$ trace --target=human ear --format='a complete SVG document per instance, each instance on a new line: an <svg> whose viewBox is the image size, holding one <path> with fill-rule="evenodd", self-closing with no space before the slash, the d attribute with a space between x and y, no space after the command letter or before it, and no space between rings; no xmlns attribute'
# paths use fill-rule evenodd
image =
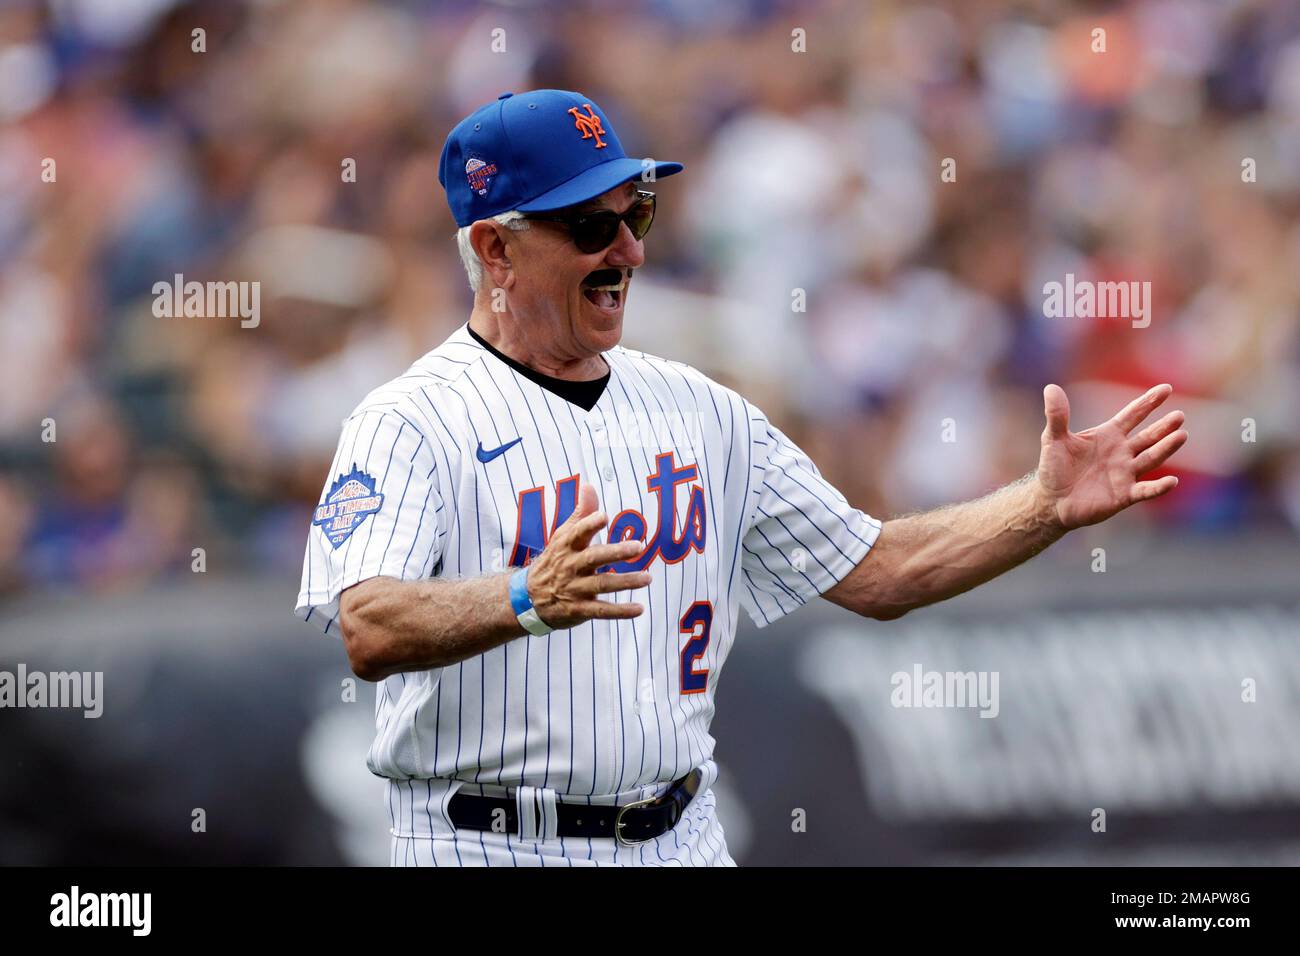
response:
<svg viewBox="0 0 1300 956"><path fill-rule="evenodd" d="M507 242L506 228L497 223L487 220L479 220L470 227L470 243L482 264L485 274L489 276L496 287L507 288L513 281L513 270Z"/></svg>

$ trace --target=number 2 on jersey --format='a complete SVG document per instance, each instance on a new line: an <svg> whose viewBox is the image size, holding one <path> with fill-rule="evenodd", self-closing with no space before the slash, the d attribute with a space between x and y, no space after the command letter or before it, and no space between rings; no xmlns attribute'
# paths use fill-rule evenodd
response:
<svg viewBox="0 0 1300 956"><path fill-rule="evenodd" d="M680 653L680 678L681 694L691 694L705 692L710 669L696 669L696 664L706 651L709 643L713 609L710 601L697 601L688 609L679 622L679 632L690 636Z"/></svg>

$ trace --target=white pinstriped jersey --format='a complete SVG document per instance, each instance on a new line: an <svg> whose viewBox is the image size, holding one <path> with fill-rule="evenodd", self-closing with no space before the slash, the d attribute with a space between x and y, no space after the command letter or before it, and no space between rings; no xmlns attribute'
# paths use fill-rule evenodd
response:
<svg viewBox="0 0 1300 956"><path fill-rule="evenodd" d="M410 822L399 806L393 813L395 835L428 836L438 825L420 823L415 808L446 796L443 781L463 781L482 789L523 787L599 803L613 794L655 792L697 767L712 767L714 696L742 606L760 628L825 591L865 557L881 524L849 505L804 454L751 403L688 366L619 347L604 353L612 375L590 413L525 377L477 342L464 325L397 379L371 392L345 422L337 454L309 534L297 613L337 636L339 593L376 574L407 580L477 576L524 565L575 507L578 478L593 485L611 525L595 541L645 540L643 554L615 570L648 569L654 578L648 589L603 596L610 601L644 603L646 611L634 620L590 622L543 636L523 636L455 665L388 677L377 690L376 738L366 761L372 773L404 783L390 785L390 805L410 791Z"/></svg>

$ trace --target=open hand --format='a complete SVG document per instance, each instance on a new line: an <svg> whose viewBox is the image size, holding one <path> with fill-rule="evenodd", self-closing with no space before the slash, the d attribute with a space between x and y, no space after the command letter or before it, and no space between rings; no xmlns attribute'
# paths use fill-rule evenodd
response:
<svg viewBox="0 0 1300 956"><path fill-rule="evenodd" d="M1036 475L1040 492L1065 530L1101 522L1136 502L1162 496L1178 485L1177 477L1170 475L1154 480L1141 481L1137 478L1161 465L1185 443L1189 434L1181 428L1185 416L1179 409L1168 413L1154 423L1130 435L1173 392L1172 386L1165 384L1155 386L1104 423L1077 433L1069 431L1069 402L1063 389L1052 383L1044 389L1045 428L1042 434L1040 461Z"/></svg>
<svg viewBox="0 0 1300 956"><path fill-rule="evenodd" d="M598 573L597 568L627 560L641 553L645 543L636 540L612 544L591 544L594 535L608 524L607 516L597 510L598 500L594 487L581 482L574 512L552 535L546 546L529 565L528 591L536 612L545 623L555 629L570 628L591 619L624 619L636 617L643 613L643 605L636 603L615 603L597 599L601 594L644 587L651 582L650 572Z"/></svg>

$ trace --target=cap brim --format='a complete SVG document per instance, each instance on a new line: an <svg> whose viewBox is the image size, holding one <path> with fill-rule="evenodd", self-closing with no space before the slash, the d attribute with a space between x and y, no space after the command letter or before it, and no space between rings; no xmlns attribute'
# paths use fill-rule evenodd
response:
<svg viewBox="0 0 1300 956"><path fill-rule="evenodd" d="M561 185L517 207L520 212L546 212L571 206L591 200L624 183L641 178L648 167L642 159L627 157L613 160L588 169ZM676 174L684 169L682 164L674 162L655 162L652 168L656 179Z"/></svg>

